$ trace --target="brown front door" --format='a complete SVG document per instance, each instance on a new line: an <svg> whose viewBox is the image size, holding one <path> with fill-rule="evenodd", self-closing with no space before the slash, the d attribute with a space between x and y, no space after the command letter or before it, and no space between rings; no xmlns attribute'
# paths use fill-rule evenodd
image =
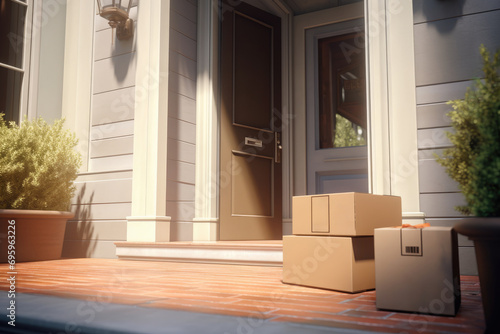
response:
<svg viewBox="0 0 500 334"><path fill-rule="evenodd" d="M223 0L221 71L221 118L220 185L220 240L249 240L282 239L281 148L280 144L281 132L281 83L280 18L244 3L232 7Z"/></svg>

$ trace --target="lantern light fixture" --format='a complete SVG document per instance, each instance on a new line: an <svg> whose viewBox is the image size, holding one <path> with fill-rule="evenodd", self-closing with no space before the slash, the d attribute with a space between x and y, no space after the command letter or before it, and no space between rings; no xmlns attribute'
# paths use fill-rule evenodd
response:
<svg viewBox="0 0 500 334"><path fill-rule="evenodd" d="M134 32L134 27L133 20L129 17L130 9L132 4L132 0L124 0L126 1L118 0L97 0L99 15L104 18L108 20L108 24L114 29L116 28L116 35L119 40L126 40L132 37Z"/></svg>

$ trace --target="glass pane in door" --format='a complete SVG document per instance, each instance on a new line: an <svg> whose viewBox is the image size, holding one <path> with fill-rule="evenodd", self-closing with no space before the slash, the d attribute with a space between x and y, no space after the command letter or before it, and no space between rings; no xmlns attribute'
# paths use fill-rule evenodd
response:
<svg viewBox="0 0 500 334"><path fill-rule="evenodd" d="M362 146L366 145L366 91L364 48L359 41L364 41L363 33L357 32L319 39L318 44L319 115L318 120L319 139L318 148L323 149L345 147Z"/></svg>

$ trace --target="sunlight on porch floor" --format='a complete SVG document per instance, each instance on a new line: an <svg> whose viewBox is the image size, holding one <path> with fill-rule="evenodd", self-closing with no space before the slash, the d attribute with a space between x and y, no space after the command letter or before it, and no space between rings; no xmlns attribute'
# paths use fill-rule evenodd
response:
<svg viewBox="0 0 500 334"><path fill-rule="evenodd" d="M192 312L229 315L246 319L255 318L264 323L282 322L308 324L346 330L394 333L481 333L485 330L478 279L474 276L462 276L462 305L457 317L444 317L377 310L375 306L375 291L351 294L284 284L281 281L282 267L272 267L171 262L135 261L107 259L63 259L54 261L23 263L17 263L16 292L70 298L96 303L111 303L131 305L139 307L182 310ZM7 264L0 264L0 290L8 291Z"/></svg>

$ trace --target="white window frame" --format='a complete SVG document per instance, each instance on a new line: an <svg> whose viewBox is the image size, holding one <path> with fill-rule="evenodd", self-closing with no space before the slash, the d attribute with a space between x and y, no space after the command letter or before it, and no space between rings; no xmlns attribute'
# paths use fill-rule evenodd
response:
<svg viewBox="0 0 500 334"><path fill-rule="evenodd" d="M25 20L23 40L24 45L23 48L23 52L22 67L20 68L6 64L0 62L0 67L6 68L17 72L22 73L22 80L18 114L19 112L19 121L22 121L24 117L28 115L30 97L30 84L31 80L30 75L31 58L33 29L33 14L34 0L28 0L25 2L17 0L6 0L18 4L27 8Z"/></svg>

